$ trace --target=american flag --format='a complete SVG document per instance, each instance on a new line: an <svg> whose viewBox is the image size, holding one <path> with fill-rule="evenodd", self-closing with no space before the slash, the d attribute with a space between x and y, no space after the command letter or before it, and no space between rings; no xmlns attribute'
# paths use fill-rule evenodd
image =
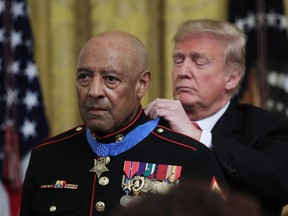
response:
<svg viewBox="0 0 288 216"><path fill-rule="evenodd" d="M229 0L229 20L233 22L247 34L248 38L246 57L247 62L246 67L248 73L246 77L251 71L256 69L260 93L262 101L262 105L273 112L282 116L288 117L288 45L288 21L285 13L283 0L240 0L242 1ZM244 81L244 89L246 83Z"/></svg>
<svg viewBox="0 0 288 216"><path fill-rule="evenodd" d="M21 163L29 158L29 152L33 146L49 136L49 129L43 106L37 68L34 61L33 54L33 44L29 20L29 15L27 12L27 4L26 0L0 0L0 179L8 191L20 191L23 177L26 170L26 166L21 166Z"/></svg>

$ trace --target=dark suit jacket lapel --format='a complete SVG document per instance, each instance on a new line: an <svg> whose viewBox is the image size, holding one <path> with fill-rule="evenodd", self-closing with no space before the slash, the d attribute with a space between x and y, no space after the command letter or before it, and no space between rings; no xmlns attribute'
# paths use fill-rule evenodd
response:
<svg viewBox="0 0 288 216"><path fill-rule="evenodd" d="M241 123L243 118L242 119L242 114L237 111L237 109L233 103L231 102L228 107L224 114L222 115L215 125L212 130L212 134L214 132L227 136L225 137L230 137L234 139L234 140L238 140L240 135L241 135L240 132L242 125Z"/></svg>

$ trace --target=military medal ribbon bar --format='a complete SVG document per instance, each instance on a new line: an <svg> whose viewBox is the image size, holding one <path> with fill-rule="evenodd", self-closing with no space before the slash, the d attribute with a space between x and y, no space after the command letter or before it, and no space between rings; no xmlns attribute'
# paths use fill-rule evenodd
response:
<svg viewBox="0 0 288 216"><path fill-rule="evenodd" d="M149 163L143 162L129 161L125 161L124 164L123 170L125 174L122 179L122 187L125 195L121 197L120 202L121 206L126 206L132 202L139 197L140 193L146 193L150 191L153 193L166 193L179 179L181 175L182 167L183 166L160 164ZM134 196L128 195L133 191Z"/></svg>

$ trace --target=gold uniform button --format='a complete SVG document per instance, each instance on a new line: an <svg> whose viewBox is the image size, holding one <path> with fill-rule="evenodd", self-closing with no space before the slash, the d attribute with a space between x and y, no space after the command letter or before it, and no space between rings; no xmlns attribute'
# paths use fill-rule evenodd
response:
<svg viewBox="0 0 288 216"><path fill-rule="evenodd" d="M76 131L78 131L82 130L82 127L78 127L77 126Z"/></svg>
<svg viewBox="0 0 288 216"><path fill-rule="evenodd" d="M51 206L49 209L49 210L51 213L56 211L56 206Z"/></svg>
<svg viewBox="0 0 288 216"><path fill-rule="evenodd" d="M163 128L159 128L158 127L157 132L160 133L164 132L164 129Z"/></svg>
<svg viewBox="0 0 288 216"><path fill-rule="evenodd" d="M119 142L123 140L125 136L122 134L118 134L115 138L116 142Z"/></svg>
<svg viewBox="0 0 288 216"><path fill-rule="evenodd" d="M98 181L101 186L105 186L109 184L109 178L105 176L102 177L98 180L100 181Z"/></svg>
<svg viewBox="0 0 288 216"><path fill-rule="evenodd" d="M105 209L105 203L101 201L97 201L99 202L96 202L95 207L96 211L101 212L103 212Z"/></svg>

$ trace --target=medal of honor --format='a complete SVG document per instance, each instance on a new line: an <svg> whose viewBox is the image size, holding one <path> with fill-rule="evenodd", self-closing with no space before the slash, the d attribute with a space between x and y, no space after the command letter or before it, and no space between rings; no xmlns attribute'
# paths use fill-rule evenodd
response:
<svg viewBox="0 0 288 216"><path fill-rule="evenodd" d="M98 159L94 159L94 165L92 169L91 168L90 172L94 172L96 173L98 178L100 177L103 172L106 172L110 170L106 167L107 161L109 162L110 160L104 157L99 157Z"/></svg>

